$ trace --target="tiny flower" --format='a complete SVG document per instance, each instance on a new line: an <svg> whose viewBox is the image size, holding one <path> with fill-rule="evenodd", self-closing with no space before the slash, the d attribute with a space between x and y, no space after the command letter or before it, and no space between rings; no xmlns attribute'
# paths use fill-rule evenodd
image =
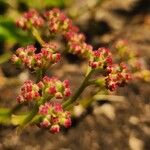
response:
<svg viewBox="0 0 150 150"><path fill-rule="evenodd" d="M42 122L41 121L40 126L44 128L48 128L50 125L50 123L48 119L46 118L44 118Z"/></svg>
<svg viewBox="0 0 150 150"><path fill-rule="evenodd" d="M60 130L60 126L56 124L57 125L52 125L50 129L50 132L54 134L58 133Z"/></svg>
<svg viewBox="0 0 150 150"><path fill-rule="evenodd" d="M55 103L54 107L54 111L57 112L63 112L63 109L61 104L59 103Z"/></svg>
<svg viewBox="0 0 150 150"><path fill-rule="evenodd" d="M50 108L51 110L52 105L49 103L45 103L45 105L41 105L39 108L39 113L42 115L47 115L49 110Z"/></svg>
<svg viewBox="0 0 150 150"><path fill-rule="evenodd" d="M69 88L70 87L70 83L69 80L65 80L64 79L63 84L65 88Z"/></svg>
<svg viewBox="0 0 150 150"><path fill-rule="evenodd" d="M64 118L63 125L65 128L69 128L71 125L71 119L69 118L65 119Z"/></svg>
<svg viewBox="0 0 150 150"><path fill-rule="evenodd" d="M55 92L55 98L58 99L62 99L63 97L62 93L61 92L57 92L56 94Z"/></svg>
<svg viewBox="0 0 150 150"><path fill-rule="evenodd" d="M66 88L64 92L64 95L68 97L72 94L71 93L70 88Z"/></svg>

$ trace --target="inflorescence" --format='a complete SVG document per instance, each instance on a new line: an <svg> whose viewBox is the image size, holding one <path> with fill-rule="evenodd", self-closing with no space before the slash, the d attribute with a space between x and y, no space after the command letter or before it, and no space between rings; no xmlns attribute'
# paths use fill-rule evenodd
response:
<svg viewBox="0 0 150 150"><path fill-rule="evenodd" d="M23 15L17 22L17 25L23 29L27 29L38 28L42 26L47 23L49 30L51 34L61 34L68 43L68 52L74 54L78 55L84 58L88 61L88 68L94 71L97 70L103 71L103 76L105 84L105 88L111 91L115 90L119 87L123 86L132 78L125 64L121 63L120 65L114 64L112 60L112 55L109 49L102 47L97 50L93 50L92 46L86 43L86 39L84 34L80 33L79 30L65 14L58 9L53 9L45 13L43 18L37 11L32 9L25 13ZM71 95L70 85L68 80L61 81L55 77L51 77L45 76L36 83L30 80L26 81L21 88L19 96L17 98L18 103L31 102L33 101L38 103L41 99L45 100L39 106L39 113L42 117L41 121L40 126L48 129L53 133L59 132L61 126L67 128L71 126L71 114L63 108L61 103L55 102L51 102L51 99L65 99L65 97L70 97ZM17 48L16 53L12 57L12 61L16 64L25 66L30 69L34 70L35 72L41 70L47 70L51 66L59 62L61 57L60 53L55 45L46 43L41 45L41 49L39 53L37 53L37 49L32 45L25 47Z"/></svg>
<svg viewBox="0 0 150 150"><path fill-rule="evenodd" d="M117 62L122 62L122 61L126 62L127 65L130 71L131 73L132 71L132 75L134 78L135 79L141 80L146 82L150 82L150 71L149 71L145 61L140 55L139 51L135 51L134 47L132 47L128 41L123 39L119 39L114 45L115 53L114 57L116 57Z"/></svg>
<svg viewBox="0 0 150 150"><path fill-rule="evenodd" d="M42 69L46 69L52 65L56 63L60 60L61 56L61 54L60 53L56 51L56 46L52 44L46 44L41 48L41 52L37 53L35 53L36 49L33 45L30 45L24 48L22 47L17 49L16 52L16 56L15 53L12 57L12 60L15 64L20 65L24 64L23 65L28 67L30 69L37 70Z"/></svg>
<svg viewBox="0 0 150 150"><path fill-rule="evenodd" d="M60 130L60 126L62 126L66 128L69 128L71 125L71 115L69 111L64 111L60 103L54 103L50 102L52 103L45 103L45 104L40 106L39 110L39 114L44 117L42 119L42 120L40 124L41 127L43 128L47 128L51 131L50 132L54 133L58 133Z"/></svg>
<svg viewBox="0 0 150 150"><path fill-rule="evenodd" d="M20 94L17 98L17 101L20 103L27 102L35 100L41 100L39 99L44 98L48 101L53 98L59 99L63 99L65 97L69 97L71 94L70 85L68 80L65 80L62 82L55 77L51 77L45 76L41 81L35 84L30 80L28 80L24 83L22 87L21 86Z"/></svg>
<svg viewBox="0 0 150 150"><path fill-rule="evenodd" d="M29 11L24 13L22 16L22 17L19 18L16 23L17 26L23 29L28 29L32 26L40 27L44 25L44 20L40 15L35 9L33 9L29 10Z"/></svg>

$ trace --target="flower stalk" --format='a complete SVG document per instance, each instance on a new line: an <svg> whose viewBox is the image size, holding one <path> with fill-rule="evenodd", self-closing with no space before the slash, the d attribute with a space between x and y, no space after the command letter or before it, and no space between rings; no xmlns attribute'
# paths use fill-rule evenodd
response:
<svg viewBox="0 0 150 150"><path fill-rule="evenodd" d="M86 76L82 83L78 89L71 98L67 100L67 101L63 103L63 108L65 108L69 106L70 104L74 103L77 99L82 93L84 91L88 84L88 82L91 76L94 71L94 70L91 69L87 75Z"/></svg>

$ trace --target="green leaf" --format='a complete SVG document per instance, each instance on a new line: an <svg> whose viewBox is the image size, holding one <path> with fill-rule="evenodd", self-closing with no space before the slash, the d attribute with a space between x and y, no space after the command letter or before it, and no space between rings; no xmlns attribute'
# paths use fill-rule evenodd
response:
<svg viewBox="0 0 150 150"><path fill-rule="evenodd" d="M18 43L23 44L23 45L28 44L33 42L33 38L29 37L27 33L28 32L23 31L15 26L15 23L11 20L7 18L6 20L4 17L0 17L0 41L6 41L6 42L14 44L14 43Z"/></svg>

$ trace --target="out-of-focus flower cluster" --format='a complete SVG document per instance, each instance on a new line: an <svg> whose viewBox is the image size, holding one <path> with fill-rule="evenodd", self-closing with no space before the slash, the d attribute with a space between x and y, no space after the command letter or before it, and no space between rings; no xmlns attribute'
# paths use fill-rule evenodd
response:
<svg viewBox="0 0 150 150"><path fill-rule="evenodd" d="M51 33L59 33L63 34L68 31L71 27L72 25L72 21L62 12L58 9L56 8L53 9L45 13L45 16L47 20L48 18L49 31L50 29Z"/></svg>
<svg viewBox="0 0 150 150"><path fill-rule="evenodd" d="M108 66L112 64L112 59L111 54L109 50L105 48L99 48L98 50L94 51L93 52L91 58L91 60L89 62L89 66L94 69L97 68L104 69Z"/></svg>
<svg viewBox="0 0 150 150"><path fill-rule="evenodd" d="M79 29L75 26L72 23L71 19L70 19L62 12L58 9L52 9L46 13L46 16L48 20L49 26L49 30L53 33L57 33L62 34L67 41L68 43L68 48L69 52L74 53L72 54L77 54L83 57L88 58L89 58L90 54L91 54L93 49L91 45L87 44L85 41L85 36L81 33L79 33Z"/></svg>
<svg viewBox="0 0 150 150"><path fill-rule="evenodd" d="M43 19L35 9L32 9L30 10L29 11L24 13L17 21L16 23L18 27L22 28L23 29L27 29L31 27L32 24L34 27L40 27L44 25L44 20Z"/></svg>
<svg viewBox="0 0 150 150"><path fill-rule="evenodd" d="M71 116L69 112L68 111L64 111L60 103L45 103L45 104L40 106L39 110L39 114L42 116L42 120L40 124L41 127L43 128L47 128L52 133L58 133L60 131L60 127L62 126L66 128L69 128L71 125Z"/></svg>
<svg viewBox="0 0 150 150"><path fill-rule="evenodd" d="M115 90L119 87L124 86L130 79L131 81L131 74L128 72L127 67L125 64L121 63L120 65L116 64L111 65L113 66L108 66L107 69L106 68L108 74L105 79L106 85L106 86L110 91L114 91Z"/></svg>
<svg viewBox="0 0 150 150"><path fill-rule="evenodd" d="M22 103L27 101L38 100L40 98L39 89L40 91L39 87L30 80L27 80L21 88L19 96L17 97L17 101L18 103Z"/></svg>
<svg viewBox="0 0 150 150"><path fill-rule="evenodd" d="M43 69L41 68L46 69L50 66L56 63L60 60L60 53L56 52L56 46L51 44L46 44L41 48L41 52L37 53L37 54L35 53L36 49L33 45L30 45L25 48L22 47L17 49L16 52L16 56L15 53L12 57L12 60L15 64L27 66L29 68L34 70Z"/></svg>
<svg viewBox="0 0 150 150"><path fill-rule="evenodd" d="M147 68L146 62L144 60L137 51L134 50L134 48L130 47L130 45L127 40L126 40L121 39L117 41L114 46L115 50L114 56L118 62L120 62L124 61L127 65L130 71L131 72L132 72L134 78L137 79L138 79L148 82L150 81L150 72Z"/></svg>
<svg viewBox="0 0 150 150"><path fill-rule="evenodd" d="M61 99L65 97L69 97L71 94L69 82L68 80L65 80L62 82L55 77L49 77L45 76L42 81L41 81L36 84L35 84L30 80L26 81L21 88L19 96L17 97L17 101L20 103L27 102L35 100L40 100L40 98L45 98L46 100L50 100L52 98Z"/></svg>

